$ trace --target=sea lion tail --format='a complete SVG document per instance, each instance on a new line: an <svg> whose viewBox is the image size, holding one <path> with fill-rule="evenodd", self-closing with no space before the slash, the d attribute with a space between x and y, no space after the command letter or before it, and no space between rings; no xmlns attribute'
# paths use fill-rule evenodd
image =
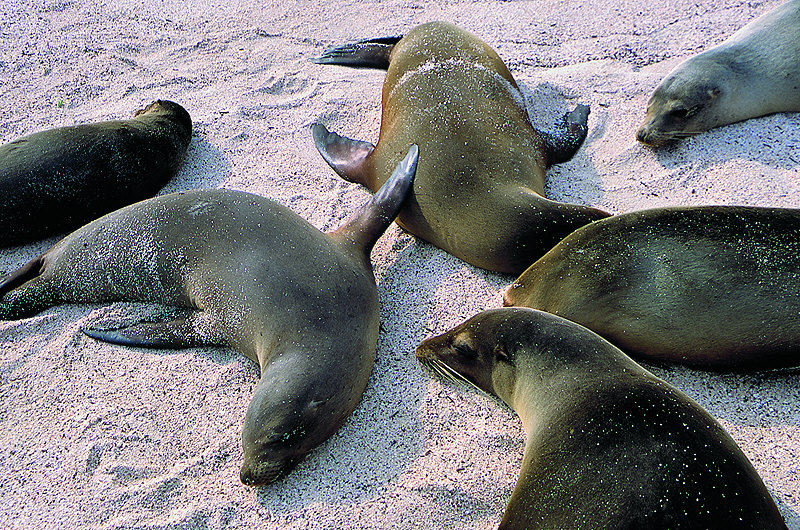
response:
<svg viewBox="0 0 800 530"><path fill-rule="evenodd" d="M401 40L403 36L391 36L363 40L330 48L324 51L320 57L312 58L311 61L318 64L330 64L354 67L364 67L377 68L386 70L389 66L391 52L395 44Z"/></svg>
<svg viewBox="0 0 800 530"><path fill-rule="evenodd" d="M397 215L412 185L416 173L418 158L418 149L417 145L411 145L407 154L403 160L399 162L391 176L365 206L351 217L337 230L331 234L340 237L346 241L362 248L367 256L378 239L388 227Z"/></svg>

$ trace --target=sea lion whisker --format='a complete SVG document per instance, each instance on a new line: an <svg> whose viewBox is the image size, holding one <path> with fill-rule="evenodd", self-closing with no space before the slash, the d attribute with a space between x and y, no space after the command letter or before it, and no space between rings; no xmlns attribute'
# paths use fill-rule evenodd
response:
<svg viewBox="0 0 800 530"><path fill-rule="evenodd" d="M466 385L473 388L482 393L485 392L473 382L467 378L462 374L448 365L444 361L437 359L439 366L446 371L449 376L458 383Z"/></svg>

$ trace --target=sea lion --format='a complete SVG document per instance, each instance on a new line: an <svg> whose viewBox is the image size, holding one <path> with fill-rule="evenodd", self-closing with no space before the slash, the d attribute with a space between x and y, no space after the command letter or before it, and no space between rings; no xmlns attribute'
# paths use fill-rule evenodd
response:
<svg viewBox="0 0 800 530"><path fill-rule="evenodd" d="M485 311L442 335L425 340L416 350L417 359L435 372L449 379L466 381L486 393L500 398L519 415L527 436L521 471L499 529L621 529L626 528L669 529L692 528L783 529L787 528L771 496L752 465L723 428L691 398L640 367L617 348L589 330L557 316L523 307Z"/></svg>
<svg viewBox="0 0 800 530"><path fill-rule="evenodd" d="M530 307L553 313L588 327L631 355L651 361L677 362L709 369L766 369L800 364L800 240L800 210L735 206L657 208L623 214L588 225L571 234L526 270L505 292L505 304Z"/></svg>
<svg viewBox="0 0 800 530"><path fill-rule="evenodd" d="M412 183L418 155L414 145L388 181L360 212L334 232L325 235L287 208L268 199L248 193L228 190L197 190L156 197L115 211L77 230L0 282L0 319L18 319L57 304L117 301L144 301L187 308L185 316L170 322L142 323L116 330L84 329L89 336L114 343L150 347L175 348L202 345L222 345L234 348L261 365L261 377L246 415L242 433L244 461L239 478L247 486L270 483L286 475L305 455L335 432L358 404L372 369L379 330L378 296L369 257L372 246L392 221Z"/></svg>
<svg viewBox="0 0 800 530"><path fill-rule="evenodd" d="M514 79L496 52L475 36L446 22L432 22L415 27L404 37L373 39L328 50L315 62L388 68L383 88L380 136L376 146L330 133L321 123L314 126L313 133L318 150L333 169L345 179L377 190L391 170L392 162L413 143L418 144L422 153L413 192L397 219L399 226L473 265L495 271L518 274L572 230L609 214L596 209L544 199L544 174L548 165L569 160L582 143L587 133L588 106L581 105L566 115L558 137L536 131L530 123L524 99Z"/></svg>
<svg viewBox="0 0 800 530"><path fill-rule="evenodd" d="M637 139L644 144L659 146L671 140L692 136L716 127L777 112L800 111L800 0L791 0L746 25L721 44L686 60L677 66L658 86L649 100L645 119L637 133Z"/></svg>
<svg viewBox="0 0 800 530"><path fill-rule="evenodd" d="M188 111L172 101L158 100L135 113L134 118L58 128L34 133L0 146L0 246L18 245L72 230L102 215L126 205L152 196L176 173L185 155L191 139L192 125Z"/></svg>

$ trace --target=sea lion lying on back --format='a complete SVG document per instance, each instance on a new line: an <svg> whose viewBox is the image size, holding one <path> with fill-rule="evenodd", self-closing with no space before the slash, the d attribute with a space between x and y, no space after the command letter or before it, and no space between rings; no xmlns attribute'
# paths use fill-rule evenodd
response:
<svg viewBox="0 0 800 530"><path fill-rule="evenodd" d="M661 82L649 99L646 118L637 133L637 139L645 144L659 146L671 140L692 136L716 127L777 112L800 111L800 0L791 0L741 28L724 42L681 63Z"/></svg>
<svg viewBox="0 0 800 530"><path fill-rule="evenodd" d="M710 369L761 369L800 365L800 210L735 206L706 206L661 208L627 213L593 223L574 232L527 269L505 292L506 305L525 306L553 313L588 327L631 355L653 361L677 362Z"/></svg>
<svg viewBox="0 0 800 530"><path fill-rule="evenodd" d="M725 430L691 398L644 370L618 349L584 327L550 314L525 308L508 308L483 312L442 335L425 340L415 351L421 363L445 378L466 381L486 393L500 398L518 414L528 435L520 474L499 528L503 530L554 529L639 529L658 530L728 528L760 530L787 529L779 511L755 469Z"/></svg>
<svg viewBox="0 0 800 530"><path fill-rule="evenodd" d="M192 134L191 118L184 108L171 101L159 100L136 112L134 118L58 128L32 134L0 146L0 246L17 245L69 231L118 208L152 196L176 174L185 156Z"/></svg>
<svg viewBox="0 0 800 530"><path fill-rule="evenodd" d="M589 108L582 105L566 116L559 137L536 131L530 123L523 96L502 60L490 47L475 36L446 22L432 22L415 27L404 37L373 39L329 50L315 62L388 68L383 88L381 130L377 145L341 137L318 123L313 129L315 142L324 159L344 178L376 190L390 173L394 161L413 143L420 146L420 161L412 195L396 220L403 228L473 265L496 271L517 274L573 230L608 214L597 209L547 200L544 196L545 169L550 165L570 159L586 137Z"/></svg>
<svg viewBox="0 0 800 530"><path fill-rule="evenodd" d="M372 369L379 330L378 295L369 257L371 248L396 215L412 183L418 154L414 146L371 202L333 233L324 234L287 208L265 198L248 193L226 190L198 190L161 196L120 209L73 232L43 254L0 282L0 319L19 319L60 303L89 303L121 300L151 302L187 308L186 316L171 322L143 323L112 331L91 328L83 331L93 337L119 344L166 348L211 345L230 346L260 364L261 377L247 412L242 433L244 457L240 480L248 485L266 484L284 476L309 452L332 435L358 404Z"/></svg>

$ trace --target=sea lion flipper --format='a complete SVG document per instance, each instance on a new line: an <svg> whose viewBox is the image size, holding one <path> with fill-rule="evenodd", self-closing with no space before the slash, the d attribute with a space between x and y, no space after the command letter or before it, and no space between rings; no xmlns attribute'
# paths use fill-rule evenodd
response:
<svg viewBox="0 0 800 530"><path fill-rule="evenodd" d="M317 123L312 126L312 133L316 147L325 160L341 177L350 182L358 183L370 188L366 178L365 165L367 157L374 151L374 147L371 143L352 139L328 131L324 125Z"/></svg>
<svg viewBox="0 0 800 530"><path fill-rule="evenodd" d="M419 151L417 145L411 145L404 159L399 162L389 178L367 204L352 216L338 229L332 234L356 245L364 250L368 260L370 251L377 240L396 217L402 205L412 186L416 173Z"/></svg>
<svg viewBox="0 0 800 530"><path fill-rule="evenodd" d="M40 255L0 280L0 300L7 293L31 280L40 276L44 266L44 255Z"/></svg>
<svg viewBox="0 0 800 530"><path fill-rule="evenodd" d="M588 118L590 111L590 106L579 104L573 111L566 113L559 124L557 132L552 133L537 131L545 141L548 166L564 162L572 158L584 141L588 132Z"/></svg>
<svg viewBox="0 0 800 530"><path fill-rule="evenodd" d="M367 67L383 69L388 69L391 52L395 44L401 40L402 36L390 36L363 40L326 49L320 57L312 58L311 61L318 64L330 64L357 67Z"/></svg>
<svg viewBox="0 0 800 530"><path fill-rule="evenodd" d="M47 252L33 259L15 271L0 280L0 320L15 320L31 316L54 304L58 298L52 284L43 277L46 266Z"/></svg>
<svg viewBox="0 0 800 530"><path fill-rule="evenodd" d="M203 346L214 346L221 345L219 341L214 341L201 331L202 327L197 325L197 312L185 318L181 318L166 322L142 322L126 327L115 329L99 329L92 327L82 328L82 332L88 336L97 340L119 345L152 348L165 348L176 349Z"/></svg>

